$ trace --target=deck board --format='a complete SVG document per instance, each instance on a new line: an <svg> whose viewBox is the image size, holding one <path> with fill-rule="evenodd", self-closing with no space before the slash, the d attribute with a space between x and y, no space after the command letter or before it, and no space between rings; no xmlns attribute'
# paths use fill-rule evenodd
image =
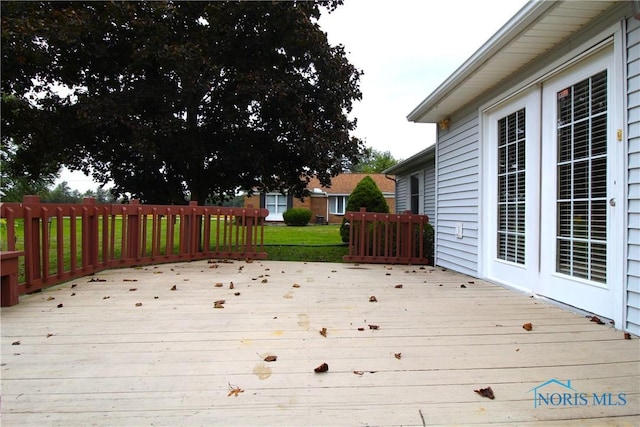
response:
<svg viewBox="0 0 640 427"><path fill-rule="evenodd" d="M640 339L627 340L609 324L597 325L584 316L536 298L441 268L373 265L290 263L269 261L214 263L206 261L107 271L22 297L19 305L2 309L2 421L4 425L208 425L352 425L640 425ZM589 404L534 408L532 389L553 378L571 381L576 392L584 393ZM474 390L491 385L496 395L495 401L479 396ZM592 402L606 393L612 394L609 406ZM326 361L330 372L316 375L312 369ZM245 390L237 396L228 396L230 384ZM213 308L214 300L226 300L223 309ZM263 362L265 355L278 355L275 362ZM523 323L533 323L533 331L523 330ZM617 398L623 392L626 405ZM326 327L326 338L318 332Z"/></svg>

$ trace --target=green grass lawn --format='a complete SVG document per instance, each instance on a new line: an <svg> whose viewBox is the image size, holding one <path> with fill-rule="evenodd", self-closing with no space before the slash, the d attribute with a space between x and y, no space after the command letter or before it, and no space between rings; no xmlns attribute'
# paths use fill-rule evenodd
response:
<svg viewBox="0 0 640 427"><path fill-rule="evenodd" d="M269 260L297 261L306 262L342 262L342 257L348 253L348 247L343 243L339 233L340 225L311 225L299 227L295 226L267 225L264 230L264 244Z"/></svg>

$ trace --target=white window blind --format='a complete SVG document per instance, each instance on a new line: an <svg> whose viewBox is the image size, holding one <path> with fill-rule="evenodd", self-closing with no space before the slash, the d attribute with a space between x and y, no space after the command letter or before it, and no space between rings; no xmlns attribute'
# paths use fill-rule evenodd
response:
<svg viewBox="0 0 640 427"><path fill-rule="evenodd" d="M525 259L525 218L526 200L525 195L526 157L525 144L526 146L525 109L522 109L498 120L498 195L497 258L524 265Z"/></svg>
<svg viewBox="0 0 640 427"><path fill-rule="evenodd" d="M603 71L557 93L558 128L557 143L557 226L556 234L557 256L556 264L557 272L598 282L606 282L607 199L607 72Z"/></svg>

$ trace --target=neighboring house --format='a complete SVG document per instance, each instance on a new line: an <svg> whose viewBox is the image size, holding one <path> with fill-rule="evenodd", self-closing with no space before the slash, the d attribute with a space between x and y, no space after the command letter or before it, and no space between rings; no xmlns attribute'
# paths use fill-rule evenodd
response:
<svg viewBox="0 0 640 427"><path fill-rule="evenodd" d="M409 205L411 176L423 185L423 200L418 199L418 209L428 213L428 200L435 197L436 264L444 267L549 298L614 320L616 327L640 335L640 27L638 2L596 1L572 2L533 1L528 3L457 70L407 116L411 122L439 124L436 145L384 172L397 173L398 211ZM434 155L433 188L428 184L430 155Z"/></svg>
<svg viewBox="0 0 640 427"><path fill-rule="evenodd" d="M375 181L385 198L391 213L395 208L395 182L393 176L381 174L356 174L346 173L332 178L330 187L323 187L317 179L313 178L307 187L311 194L302 200L289 195L276 192L256 194L252 197L245 197L244 205L252 204L270 210L266 220L272 222L283 222L283 212L290 208L306 208L312 211L312 223L331 224L341 224L345 211L348 197L356 186L365 176L369 176Z"/></svg>

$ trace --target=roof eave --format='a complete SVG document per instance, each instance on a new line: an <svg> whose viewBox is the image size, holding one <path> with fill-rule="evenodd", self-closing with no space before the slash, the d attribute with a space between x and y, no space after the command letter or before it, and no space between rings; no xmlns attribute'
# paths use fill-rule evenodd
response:
<svg viewBox="0 0 640 427"><path fill-rule="evenodd" d="M413 110L407 117L410 122L433 123L452 112L437 112L439 102L452 92L489 59L498 52L511 40L530 25L548 10L553 7L555 2L540 0L532 0L524 6L484 44L452 74Z"/></svg>

